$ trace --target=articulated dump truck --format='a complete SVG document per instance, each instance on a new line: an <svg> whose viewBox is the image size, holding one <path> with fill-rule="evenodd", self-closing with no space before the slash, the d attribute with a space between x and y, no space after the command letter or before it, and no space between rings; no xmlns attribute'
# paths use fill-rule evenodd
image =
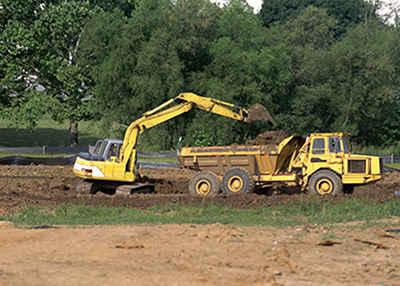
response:
<svg viewBox="0 0 400 286"><path fill-rule="evenodd" d="M381 157L355 154L350 153L348 134L344 133L325 133L321 134L312 134L306 138L294 135L285 139L273 150L267 145L252 145L205 147L193 147L181 148L178 158L179 167L192 169L200 171L191 180L189 186L190 193L202 195L218 194L221 190L229 194L252 192L257 188L265 187L277 182L286 184L290 186L299 186L304 190L308 189L310 193L322 195L336 195L343 192L352 192L355 186L360 185L374 183L382 178L383 166Z"/></svg>

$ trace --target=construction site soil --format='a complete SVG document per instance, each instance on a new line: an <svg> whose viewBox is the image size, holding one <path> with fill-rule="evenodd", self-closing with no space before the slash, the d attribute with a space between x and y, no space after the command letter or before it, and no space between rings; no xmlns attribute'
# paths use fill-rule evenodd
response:
<svg viewBox="0 0 400 286"><path fill-rule="evenodd" d="M223 193L205 197L189 194L188 187L189 182L195 173L195 171L184 169L142 169L140 173L143 177L142 181L151 183L155 185L155 193L147 194L135 194L128 196L111 195L100 192L96 194L77 194L76 185L81 180L73 175L72 166L47 166L41 165L21 166L9 165L0 167L0 217L13 212L17 212L22 208L33 206L56 206L63 203L80 204L84 201L87 206L129 207L143 209L161 205L168 205L172 203L187 204L200 204L204 202L209 202L239 209L249 209L288 204L296 204L301 201L306 201L309 196L302 196L300 188L289 188L282 184L278 184L258 190L254 193L230 195ZM375 184L356 187L352 194L344 194L340 196L328 196L316 198L323 201L337 202L343 200L353 200L357 198L369 198L381 203L396 199L395 191L400 191L400 172L392 172L384 174L384 179Z"/></svg>
<svg viewBox="0 0 400 286"><path fill-rule="evenodd" d="M235 227L221 224L197 225L121 226L60 227L52 229L32 229L16 228L11 222L0 222L0 285L189 285L365 285L400 284L400 233L388 233L380 227L353 230L345 228L328 229L315 225L278 229L269 227ZM144 180L155 184L155 193L126 196L108 195L103 193L91 194L76 194L76 184L80 180L73 175L72 166L11 166L0 166L0 216L5 216L31 206L56 206L64 203L94 206L126 207L144 209L158 205L181 204L200 204L204 201L240 209L247 209L297 203L307 200L309 196L301 196L299 189L290 189L280 185L272 186L256 193L232 195L220 194L204 198L188 193L188 184L195 171L176 169L141 170ZM400 190L400 173L386 173L385 178L374 185L357 187L352 194L319 198L333 203L367 197L381 204L400 198L394 192ZM393 224L400 227L399 217L388 220Z"/></svg>

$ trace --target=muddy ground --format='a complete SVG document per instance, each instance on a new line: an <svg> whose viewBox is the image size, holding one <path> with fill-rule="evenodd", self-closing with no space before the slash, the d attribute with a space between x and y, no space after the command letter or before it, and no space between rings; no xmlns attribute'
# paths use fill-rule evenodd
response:
<svg viewBox="0 0 400 286"><path fill-rule="evenodd" d="M98 226L79 228L31 229L19 229L7 222L0 222L0 285L250 285L365 285L400 284L400 233L390 232L380 228L351 230L343 228L328 230L318 226L289 227L285 229L263 228L237 228L220 224L204 225L116 226ZM0 217L29 206L56 206L62 203L85 203L90 206L124 206L144 209L153 206L173 203L188 204L201 204L204 198L188 194L187 185L194 171L176 169L142 170L142 174L155 184L155 194L134 195L127 197L99 193L94 195L76 194L76 184L80 179L74 177L71 166L64 167L52 166L0 166ZM242 209L272 206L299 202L301 195L298 189L288 189L278 185L265 189L259 193L230 196L223 194L205 198L207 201ZM351 194L320 199L334 202L364 197L368 197L382 204L400 197L393 193L400 190L400 173L387 173L384 179L375 185L359 187ZM390 221L398 224L400 230L400 222L397 217ZM302 200L308 199L303 195Z"/></svg>
<svg viewBox="0 0 400 286"><path fill-rule="evenodd" d="M188 194L188 184L195 172L190 170L172 169L142 169L141 174L145 177L145 181L155 184L155 194L144 194L127 196L112 196L101 193L90 195L76 193L76 183L82 179L75 177L72 171L72 166L0 166L0 217L28 206L54 206L64 203L73 203L80 204L83 200L87 206L123 206L144 209L158 205L167 205L171 203L192 204L199 204L203 202L204 197ZM258 193L229 195L223 193L205 198L206 202L212 202L222 205L242 209L256 208L261 206L266 207L299 202L301 200L307 200L307 196L301 195L299 188L287 188L278 184L274 186L262 189ZM398 198L393 192L400 191L400 173L386 173L385 178L374 185L369 185L355 188L354 193L335 197L324 197L319 199L335 202L343 200L351 200L362 197L368 197L382 203Z"/></svg>

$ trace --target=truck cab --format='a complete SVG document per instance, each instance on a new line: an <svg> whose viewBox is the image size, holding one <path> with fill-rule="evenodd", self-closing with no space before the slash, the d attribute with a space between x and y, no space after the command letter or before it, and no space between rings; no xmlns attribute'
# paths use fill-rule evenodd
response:
<svg viewBox="0 0 400 286"><path fill-rule="evenodd" d="M310 135L300 150L299 154L293 164L293 168L301 168L301 177L303 182L303 186L307 185L311 193L326 194L335 194L344 191L350 192L358 185L375 182L382 178L383 166L381 157L374 156L351 154L349 143L348 134L344 133L316 133Z"/></svg>

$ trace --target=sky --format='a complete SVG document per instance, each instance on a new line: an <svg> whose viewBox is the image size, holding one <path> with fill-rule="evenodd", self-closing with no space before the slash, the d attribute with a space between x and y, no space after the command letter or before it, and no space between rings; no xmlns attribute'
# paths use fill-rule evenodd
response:
<svg viewBox="0 0 400 286"><path fill-rule="evenodd" d="M253 7L255 12L259 12L260 8L261 10L262 0L247 0L247 3L251 6Z"/></svg>

